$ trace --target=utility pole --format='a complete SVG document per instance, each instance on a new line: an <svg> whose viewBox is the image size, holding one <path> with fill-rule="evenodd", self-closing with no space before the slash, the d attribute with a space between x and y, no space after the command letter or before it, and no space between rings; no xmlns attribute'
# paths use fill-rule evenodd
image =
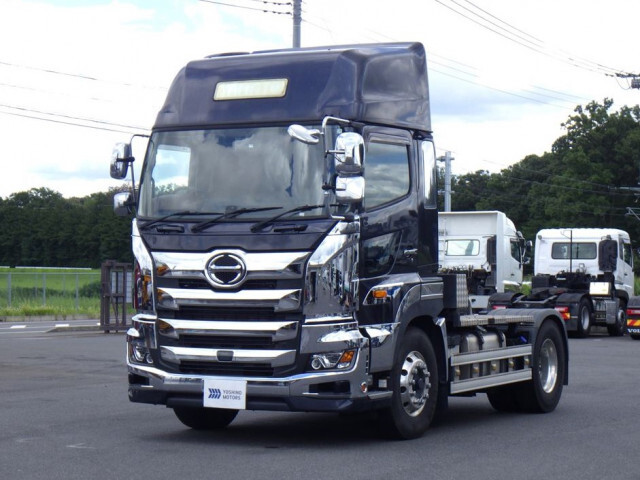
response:
<svg viewBox="0 0 640 480"><path fill-rule="evenodd" d="M451 155L451 151L447 151L444 156L438 157L437 160L445 163L445 178L444 201L444 212L451 212L451 163L454 159Z"/></svg>
<svg viewBox="0 0 640 480"><path fill-rule="evenodd" d="M293 48L300 48L301 26L301 4L302 0L293 0Z"/></svg>

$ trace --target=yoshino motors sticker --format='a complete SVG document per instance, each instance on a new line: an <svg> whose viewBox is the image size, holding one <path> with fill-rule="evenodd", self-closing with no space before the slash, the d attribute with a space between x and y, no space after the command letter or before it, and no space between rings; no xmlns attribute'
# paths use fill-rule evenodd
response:
<svg viewBox="0 0 640 480"><path fill-rule="evenodd" d="M205 379L203 387L203 406L210 408L239 409L246 409L246 381L239 380L217 379Z"/></svg>

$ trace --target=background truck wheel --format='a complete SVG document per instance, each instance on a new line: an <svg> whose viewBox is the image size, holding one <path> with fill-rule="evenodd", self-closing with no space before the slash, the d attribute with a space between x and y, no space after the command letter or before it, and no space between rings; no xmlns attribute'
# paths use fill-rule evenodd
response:
<svg viewBox="0 0 640 480"><path fill-rule="evenodd" d="M566 364L565 349L560 328L553 321L547 320L542 325L537 336L533 351L532 380L524 384L516 385L517 399L518 406L521 411L537 413L546 413L554 410L560 399L566 372Z"/></svg>
<svg viewBox="0 0 640 480"><path fill-rule="evenodd" d="M185 425L196 430L212 430L224 428L230 424L234 419L239 411L228 409L204 408L182 407L174 407L173 410L178 419Z"/></svg>
<svg viewBox="0 0 640 480"><path fill-rule="evenodd" d="M619 303L619 308L616 316L616 320L615 324L611 325L607 325L607 329L610 336L623 336L625 332L626 328L627 321L626 314L626 302L621 300Z"/></svg>
<svg viewBox="0 0 640 480"><path fill-rule="evenodd" d="M576 336L580 338L588 337L591 329L592 321L592 308L590 303L587 298L582 298L579 304L578 310L577 329Z"/></svg>
<svg viewBox="0 0 640 480"><path fill-rule="evenodd" d="M410 439L419 437L427 430L434 416L438 394L438 375L436 357L431 343L427 335L421 330L414 328L408 329L400 346L397 359L391 373L390 385L393 393L391 406L381 412L380 423L383 432L390 437L400 439Z"/></svg>

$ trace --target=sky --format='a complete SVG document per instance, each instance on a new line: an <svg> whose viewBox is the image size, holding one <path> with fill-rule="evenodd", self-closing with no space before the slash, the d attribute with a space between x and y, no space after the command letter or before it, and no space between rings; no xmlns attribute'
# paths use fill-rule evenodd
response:
<svg viewBox="0 0 640 480"><path fill-rule="evenodd" d="M292 18L287 0L0 0L0 125L1 157L0 198L43 186L69 197L81 197L123 184L109 177L109 163L113 144L150 131L174 75L189 61L217 53L286 48L292 46ZM433 128L438 156L451 151L453 175L482 170L498 172L532 154L543 155L564 132L562 126L577 106L612 98L613 109L640 104L640 90L630 88L630 81L618 75L640 73L637 21L640 16L640 2L625 0L473 0L302 0L301 46L408 41L422 41L427 51ZM138 175L147 143L141 138L133 140Z"/></svg>

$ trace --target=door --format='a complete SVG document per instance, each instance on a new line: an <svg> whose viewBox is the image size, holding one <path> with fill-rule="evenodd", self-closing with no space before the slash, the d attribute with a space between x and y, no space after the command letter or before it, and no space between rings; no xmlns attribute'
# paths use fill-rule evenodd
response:
<svg viewBox="0 0 640 480"><path fill-rule="evenodd" d="M416 259L418 252L418 224L417 201L413 144L410 134L402 130L386 128L368 127L364 132L366 151L364 164L365 194L363 205L361 238L360 287L361 302L363 302L370 288L395 275L416 271ZM383 308L366 308L360 311L360 322L374 324L392 321L393 312Z"/></svg>

